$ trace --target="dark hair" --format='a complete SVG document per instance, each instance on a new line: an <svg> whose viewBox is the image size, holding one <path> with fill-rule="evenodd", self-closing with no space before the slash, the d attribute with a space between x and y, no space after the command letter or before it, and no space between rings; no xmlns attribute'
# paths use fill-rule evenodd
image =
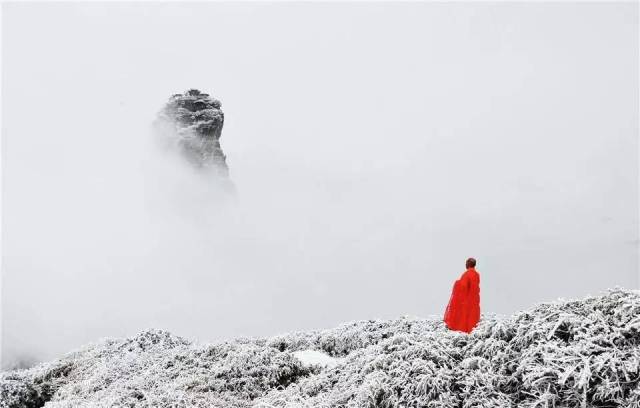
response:
<svg viewBox="0 0 640 408"><path fill-rule="evenodd" d="M468 258L466 261L466 267L469 268L474 268L476 265L476 260L473 258Z"/></svg>

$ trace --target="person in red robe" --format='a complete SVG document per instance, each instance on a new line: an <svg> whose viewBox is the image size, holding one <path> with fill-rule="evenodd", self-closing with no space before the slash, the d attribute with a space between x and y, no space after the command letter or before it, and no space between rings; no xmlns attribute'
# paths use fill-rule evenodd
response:
<svg viewBox="0 0 640 408"><path fill-rule="evenodd" d="M479 275L475 268L477 261L473 258L469 258L466 262L466 270L459 279L455 281L450 299L445 312L444 321L449 329L463 332L470 333L480 320L480 286L479 288L480 279Z"/></svg>

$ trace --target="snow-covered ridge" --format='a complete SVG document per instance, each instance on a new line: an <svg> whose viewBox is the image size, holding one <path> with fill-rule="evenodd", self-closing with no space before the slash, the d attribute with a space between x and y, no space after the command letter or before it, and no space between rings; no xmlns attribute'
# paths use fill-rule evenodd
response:
<svg viewBox="0 0 640 408"><path fill-rule="evenodd" d="M129 339L109 339L30 369L0 374L0 407L287 407L552 407L640 407L640 296L638 292L616 288L602 295L576 300L547 302L508 317L483 315L480 323L470 335L446 330L440 318L421 319L404 317L396 320L351 322L330 330L291 333L270 338L242 339L216 344L200 344L157 330L147 330Z"/></svg>

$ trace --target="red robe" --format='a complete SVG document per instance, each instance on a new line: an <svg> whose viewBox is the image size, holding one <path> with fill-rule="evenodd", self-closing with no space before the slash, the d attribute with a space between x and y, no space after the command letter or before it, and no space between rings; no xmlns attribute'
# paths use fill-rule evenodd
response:
<svg viewBox="0 0 640 408"><path fill-rule="evenodd" d="M444 317L444 321L449 329L463 332L470 333L480 319L480 286L479 288L480 278L478 272L473 268L468 268L454 284L452 292Z"/></svg>

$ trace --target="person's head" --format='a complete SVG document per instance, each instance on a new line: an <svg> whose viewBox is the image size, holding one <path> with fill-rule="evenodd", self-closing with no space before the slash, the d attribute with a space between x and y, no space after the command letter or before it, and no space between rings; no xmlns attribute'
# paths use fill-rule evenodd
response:
<svg viewBox="0 0 640 408"><path fill-rule="evenodd" d="M476 260L473 258L468 258L466 261L466 269L475 268L476 264Z"/></svg>

